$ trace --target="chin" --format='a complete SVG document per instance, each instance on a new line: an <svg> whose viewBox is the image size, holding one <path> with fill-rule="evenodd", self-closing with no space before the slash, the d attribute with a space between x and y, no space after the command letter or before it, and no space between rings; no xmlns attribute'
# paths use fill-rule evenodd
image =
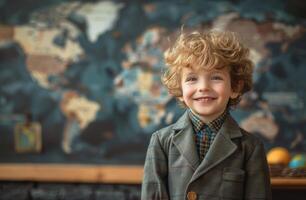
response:
<svg viewBox="0 0 306 200"><path fill-rule="evenodd" d="M212 109L212 110L205 109L207 110L199 109L195 109L194 111L199 115L203 117L210 117L208 118L215 116L221 115L223 111L215 110Z"/></svg>

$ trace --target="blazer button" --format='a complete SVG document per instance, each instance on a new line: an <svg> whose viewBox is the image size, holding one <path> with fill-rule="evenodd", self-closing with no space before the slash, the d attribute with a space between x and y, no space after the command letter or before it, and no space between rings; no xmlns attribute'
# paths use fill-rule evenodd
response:
<svg viewBox="0 0 306 200"><path fill-rule="evenodd" d="M196 200L197 198L197 194L193 191L191 191L187 193L187 199L190 200Z"/></svg>

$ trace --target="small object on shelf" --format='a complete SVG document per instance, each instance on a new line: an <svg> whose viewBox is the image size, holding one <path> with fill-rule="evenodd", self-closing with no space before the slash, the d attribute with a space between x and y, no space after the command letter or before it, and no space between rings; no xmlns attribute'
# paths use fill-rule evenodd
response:
<svg viewBox="0 0 306 200"><path fill-rule="evenodd" d="M270 165L283 165L287 166L290 161L291 156L290 155L289 151L285 148L281 147L275 147L270 150L267 155L267 160Z"/></svg>
<svg viewBox="0 0 306 200"><path fill-rule="evenodd" d="M306 168L290 168L284 165L269 165L270 172L270 176L272 177L276 177L293 178L305 178L306 176Z"/></svg>
<svg viewBox="0 0 306 200"><path fill-rule="evenodd" d="M37 153L41 152L42 147L41 136L41 125L37 122L32 121L32 117L30 113L25 114L25 121L23 122L17 123L15 126L14 134L15 142L15 151L18 153Z"/></svg>
<svg viewBox="0 0 306 200"><path fill-rule="evenodd" d="M287 167L283 169L281 176L286 177L306 177L306 169L304 168L298 168L292 169Z"/></svg>
<svg viewBox="0 0 306 200"><path fill-rule="evenodd" d="M270 172L270 176L273 177L280 177L282 174L283 169L287 166L280 164L272 164L274 165L269 165Z"/></svg>
<svg viewBox="0 0 306 200"><path fill-rule="evenodd" d="M294 156L291 160L289 164L289 167L293 169L298 168L306 168L306 159L305 155L301 154L298 154Z"/></svg>

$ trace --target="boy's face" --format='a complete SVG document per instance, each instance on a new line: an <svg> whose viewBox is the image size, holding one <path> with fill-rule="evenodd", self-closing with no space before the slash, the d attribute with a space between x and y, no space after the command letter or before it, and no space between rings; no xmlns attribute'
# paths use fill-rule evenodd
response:
<svg viewBox="0 0 306 200"><path fill-rule="evenodd" d="M180 100L184 102L194 113L198 115L204 123L208 123L215 119L224 112L227 106L228 102L230 98L236 98L239 93L234 92L231 87L231 80L229 72L227 68L219 69L213 69L209 70L201 69L196 71L191 68L182 68L182 77L181 82L182 94L183 94Z"/></svg>

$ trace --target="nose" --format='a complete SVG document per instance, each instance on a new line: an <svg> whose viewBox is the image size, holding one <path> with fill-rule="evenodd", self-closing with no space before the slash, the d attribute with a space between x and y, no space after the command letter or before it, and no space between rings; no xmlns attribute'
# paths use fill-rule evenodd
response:
<svg viewBox="0 0 306 200"><path fill-rule="evenodd" d="M208 80L204 78L202 78L198 83L198 90L201 92L209 91L210 89L210 84Z"/></svg>

